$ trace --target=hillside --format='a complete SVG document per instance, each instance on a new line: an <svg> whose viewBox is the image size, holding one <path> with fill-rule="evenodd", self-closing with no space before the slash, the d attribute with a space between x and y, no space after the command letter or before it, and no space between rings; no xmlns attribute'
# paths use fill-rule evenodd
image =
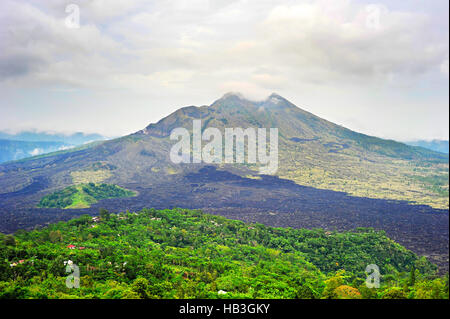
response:
<svg viewBox="0 0 450 319"><path fill-rule="evenodd" d="M195 298L261 298L302 299L319 298L342 299L381 298L389 299L406 298L448 298L448 277L439 278L434 275L434 268L426 259L421 258L389 239L382 233L367 229L343 233L314 230L273 228L258 224L248 224L202 213L198 211L145 209L138 213L111 214L106 211L101 211L101 220L86 216L31 232L20 232L13 236L0 236L0 298ZM380 289L367 289L365 269L368 264L378 264L381 274ZM80 289L66 288L66 267L76 264L80 270Z"/></svg>

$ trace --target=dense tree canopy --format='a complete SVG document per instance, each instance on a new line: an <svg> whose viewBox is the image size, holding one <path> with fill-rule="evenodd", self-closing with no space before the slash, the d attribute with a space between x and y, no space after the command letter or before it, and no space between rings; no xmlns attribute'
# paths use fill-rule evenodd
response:
<svg viewBox="0 0 450 319"><path fill-rule="evenodd" d="M359 229L355 232L335 233L319 229L313 230L276 228L242 222L182 209L162 210L145 209L138 213L110 214L103 209L100 217L85 216L29 232L20 231L13 236L0 235L0 298L331 298L335 299L386 298L448 298L448 276L438 278L434 266L373 229ZM365 269L370 263L379 266L381 275L381 287L369 289L365 284ZM72 264L80 268L80 289L66 287L66 277L72 273Z"/></svg>

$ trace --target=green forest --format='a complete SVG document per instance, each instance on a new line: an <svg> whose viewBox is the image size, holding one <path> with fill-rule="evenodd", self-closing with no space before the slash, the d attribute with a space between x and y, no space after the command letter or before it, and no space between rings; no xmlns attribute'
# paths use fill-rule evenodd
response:
<svg viewBox="0 0 450 319"><path fill-rule="evenodd" d="M196 211L180 209L166 210L145 209L136 213L127 212L114 214L102 209L99 217L85 216L32 231L19 231L12 235L0 235L0 298L34 298L41 299L92 298L125 299L212 298L367 299L400 299L449 298L448 275L439 276L434 265L386 237L384 233L371 229L361 228L351 232L331 232L320 229L312 230L268 227L261 224L250 224ZM372 263L379 267L381 275L379 288L368 288L365 283L367 276L364 269ZM66 277L72 274L73 265L78 266L80 275L79 288L67 288Z"/></svg>
<svg viewBox="0 0 450 319"><path fill-rule="evenodd" d="M99 184L90 183L86 184L80 184L68 187L62 190L43 197L40 201L38 207L41 208L60 208L64 209L81 208L87 208L91 205L103 199L126 197L131 197L135 195L134 192L120 187L116 185L108 184Z"/></svg>

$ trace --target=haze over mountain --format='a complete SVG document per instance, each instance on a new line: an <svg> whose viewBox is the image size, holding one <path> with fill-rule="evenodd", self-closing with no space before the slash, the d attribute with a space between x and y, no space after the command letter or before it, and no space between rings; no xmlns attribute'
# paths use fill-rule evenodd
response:
<svg viewBox="0 0 450 319"><path fill-rule="evenodd" d="M407 141L406 144L414 146L418 146L429 149L435 151L448 154L449 152L449 141L447 140L434 140L430 141L424 140L420 140L416 141Z"/></svg>
<svg viewBox="0 0 450 319"><path fill-rule="evenodd" d="M78 132L69 134L65 134L56 132L41 132L34 130L29 130L27 131L21 131L17 133L12 133L4 132L0 131L0 139L9 140L19 141L34 142L60 142L65 143L71 145L79 145L99 140L103 140L108 139L100 134L93 133L89 134L89 133Z"/></svg>
<svg viewBox="0 0 450 319"><path fill-rule="evenodd" d="M0 139L0 163L15 160L19 160L25 158L43 154L53 152L70 148L75 146L59 142L33 142L10 140L6 140Z"/></svg>
<svg viewBox="0 0 450 319"><path fill-rule="evenodd" d="M144 207L168 208L175 207L197 208L234 218L261 222L276 226L351 229L361 226L386 230L388 235L418 253L431 256L439 263L448 258L448 155L401 143L360 134L316 116L299 108L279 95L273 94L262 101L250 101L239 94L229 93L208 106L191 106L185 107L133 134L117 139L96 143L73 149L6 164L0 165L0 209L4 222L0 231L12 231L21 227L30 227L59 219L66 219L85 212L95 213L100 206L115 210L138 209ZM170 149L176 142L168 138L174 128L183 127L191 131L193 120L202 120L202 128L214 127L223 132L224 128L279 128L279 168L276 176L258 175L258 164L175 164L170 161ZM42 197L71 185L88 182L114 184L137 192L137 197L103 200L89 209L71 210L35 208ZM406 200L423 205L410 205Z"/></svg>
<svg viewBox="0 0 450 319"><path fill-rule="evenodd" d="M106 138L98 134L87 134L80 132L70 134L66 134L53 132L41 132L30 130L17 133L0 132L0 163L10 161L23 159L29 157L35 156L72 148L76 146L100 140L105 140Z"/></svg>

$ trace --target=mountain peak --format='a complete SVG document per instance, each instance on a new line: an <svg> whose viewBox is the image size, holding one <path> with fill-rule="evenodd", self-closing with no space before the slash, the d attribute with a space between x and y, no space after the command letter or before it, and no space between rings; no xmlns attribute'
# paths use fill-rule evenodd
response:
<svg viewBox="0 0 450 319"><path fill-rule="evenodd" d="M286 99L280 95L274 92L269 96L263 100L257 100L246 98L245 95L239 92L229 92L225 94L224 94L220 100L228 99L232 98L237 99L248 101L259 102L267 101L271 99L277 99L286 101Z"/></svg>
<svg viewBox="0 0 450 319"><path fill-rule="evenodd" d="M246 98L245 95L239 92L229 92L225 94L213 104L220 101L222 102L225 101L235 101L250 102L256 104L264 103L266 102L270 102L270 101L275 104L287 101L285 98L280 95L276 93L272 93L271 95L266 98L262 100L257 100Z"/></svg>
<svg viewBox="0 0 450 319"><path fill-rule="evenodd" d="M287 102L287 100L281 96L276 93L272 93L264 102L269 102L269 103L277 105L284 102Z"/></svg>
<svg viewBox="0 0 450 319"><path fill-rule="evenodd" d="M211 107L218 109L225 109L230 110L230 108L256 108L260 109L261 107L270 110L280 109L287 108L296 108L296 106L280 95L276 93L272 93L271 95L266 98L262 100L254 100L246 98L242 93L236 92L230 92L225 94L219 99L214 102Z"/></svg>
<svg viewBox="0 0 450 319"><path fill-rule="evenodd" d="M253 102L252 102L246 98L245 97L242 93L236 92L229 92L224 95L219 99L214 102L211 106L214 107L218 108L241 107L245 105L249 105L249 104L253 105Z"/></svg>
<svg viewBox="0 0 450 319"><path fill-rule="evenodd" d="M283 97L278 94L274 92L274 93L271 94L268 98L268 99L271 98L275 97L276 98L280 98L285 99Z"/></svg>
<svg viewBox="0 0 450 319"><path fill-rule="evenodd" d="M225 94L224 94L221 99L236 98L243 100L245 100L246 99L242 93L238 92L229 92Z"/></svg>

